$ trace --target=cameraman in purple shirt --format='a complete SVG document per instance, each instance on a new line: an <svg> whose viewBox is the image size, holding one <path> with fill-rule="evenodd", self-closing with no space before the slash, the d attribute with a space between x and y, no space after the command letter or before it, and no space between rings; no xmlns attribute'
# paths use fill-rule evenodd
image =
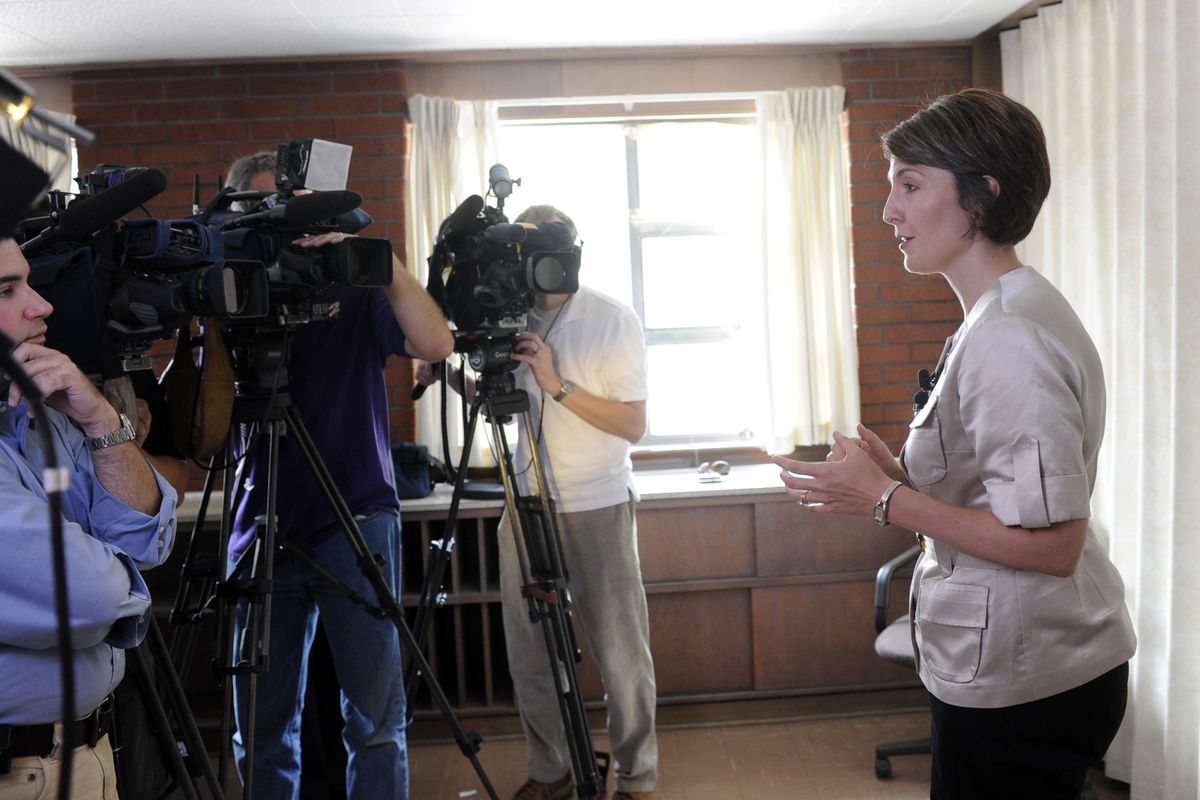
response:
<svg viewBox="0 0 1200 800"><path fill-rule="evenodd" d="M394 597L400 594L400 520L390 452L388 396L384 368L390 355L441 361L453 350L453 337L437 305L394 255L392 283L380 289L332 284L315 298L329 318L299 326L292 341L288 390L322 460L355 519L370 552L384 558L380 568ZM256 798L298 798L300 785L300 721L308 670L308 657L320 614L342 692L343 738L348 754L346 785L348 798L408 798L403 684L399 637L392 621L370 615L303 561L285 550L276 553L272 581L268 680L259 682L255 707L253 793ZM280 439L277 509L277 534L361 596L375 603L375 594L293 436ZM267 442L262 437L248 458L229 556L235 560L253 544L255 518L266 511ZM274 191L274 153L263 152L235 161L225 184L239 190ZM249 711L246 675L235 678L235 706L239 729L233 740L240 773L245 776L245 746L241 733ZM297 246L316 248L340 242L347 234L329 233L297 240ZM247 622L243 603L238 616L239 640Z"/></svg>
<svg viewBox="0 0 1200 800"><path fill-rule="evenodd" d="M28 285L29 267L15 240L0 237L0 331L14 343L12 355L45 396L45 408L35 419L17 387L5 381L0 396L0 798L36 787L44 797L58 792L59 745L63 736L61 677L49 525L49 499L42 480L49 456L36 426L50 426L56 460L68 479L62 498L63 533L76 691L76 708L84 717L69 721L76 742L71 797L116 798L113 753L106 734L110 713L109 695L124 675L124 649L138 645L149 625L150 595L138 570L164 562L174 541L176 493L147 463L136 443L132 423L117 412L67 356L45 346L46 319L54 309Z"/></svg>

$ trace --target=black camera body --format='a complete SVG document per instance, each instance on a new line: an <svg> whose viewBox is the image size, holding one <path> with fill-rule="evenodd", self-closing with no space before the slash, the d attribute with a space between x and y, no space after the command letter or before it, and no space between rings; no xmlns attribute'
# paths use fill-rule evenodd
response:
<svg viewBox="0 0 1200 800"><path fill-rule="evenodd" d="M503 329L522 330L526 327L526 316L536 294L574 293L578 290L582 248L575 244L572 231L565 223L556 222L544 223L534 227L510 223L500 207L485 206L482 198L472 194L442 223L429 260L429 291L440 304L445 314L460 332ZM498 168L508 177L501 164L492 168L494 189Z"/></svg>
<svg viewBox="0 0 1200 800"><path fill-rule="evenodd" d="M313 299L331 283L378 288L391 283L392 253L388 240L354 236L319 248L301 248L291 243L302 236L334 231L356 233L372 221L358 207L362 196L344 189L349 147L316 140L295 140L278 148L276 175L283 176L276 192L237 192L225 187L200 211L184 219L147 218L125 221L118 229L116 222L166 189L166 177L155 169L101 165L78 179L82 193L68 206L62 193L51 193L48 214L21 223L21 239L31 267L31 283L74 324L50 326L57 335L51 345L65 352L86 370L108 377L150 366L144 354L154 339L171 337L196 317L212 319L223 327L251 330L297 324L314 318ZM304 193L317 172L323 185L336 185L340 169L342 188ZM332 167L318 163L317 155L330 152L336 156ZM193 206L199 209L198 182Z"/></svg>

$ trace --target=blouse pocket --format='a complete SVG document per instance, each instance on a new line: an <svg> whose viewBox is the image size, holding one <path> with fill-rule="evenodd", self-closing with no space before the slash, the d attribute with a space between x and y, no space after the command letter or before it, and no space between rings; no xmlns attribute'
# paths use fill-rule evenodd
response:
<svg viewBox="0 0 1200 800"><path fill-rule="evenodd" d="M946 460L943 448L940 425L936 411L937 397L936 392L918 413L910 424L910 431L903 449L903 460L906 473L913 485L918 488L934 484L942 480L946 474Z"/></svg>
<svg viewBox="0 0 1200 800"><path fill-rule="evenodd" d="M929 670L940 679L955 683L968 683L975 678L980 665L983 631L987 628L989 587L946 582L938 580L923 583L918 598L917 610L921 657Z"/></svg>

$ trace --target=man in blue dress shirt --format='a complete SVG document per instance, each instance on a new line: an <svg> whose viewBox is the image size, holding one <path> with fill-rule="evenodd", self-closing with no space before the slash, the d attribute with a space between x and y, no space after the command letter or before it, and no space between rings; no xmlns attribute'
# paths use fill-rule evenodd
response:
<svg viewBox="0 0 1200 800"><path fill-rule="evenodd" d="M3 379L0 388L0 797L53 797L58 793L60 743L63 732L60 659L49 528L49 501L44 485L48 453L38 426L49 426L61 475L63 528L78 720L69 720L75 744L71 798L117 798L112 752L106 735L110 694L124 674L124 651L139 644L149 624L150 596L139 570L165 561L175 534L176 491L148 465L136 443L132 424L112 407L69 357L45 346L46 319L54 309L28 285L29 267L16 242L0 233L0 332L11 341L12 356L45 395L45 408L35 419L16 385Z"/></svg>

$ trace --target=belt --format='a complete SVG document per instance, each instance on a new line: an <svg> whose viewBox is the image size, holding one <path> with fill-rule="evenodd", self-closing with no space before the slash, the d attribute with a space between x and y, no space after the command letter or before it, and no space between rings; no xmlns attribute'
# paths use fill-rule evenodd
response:
<svg viewBox="0 0 1200 800"><path fill-rule="evenodd" d="M0 775L9 772L12 758L35 756L44 757L49 755L55 746L54 727L53 723L37 725L0 725ZM92 748L110 731L113 715L113 698L110 694L87 717L63 724L64 738L68 736L78 745L85 744Z"/></svg>

